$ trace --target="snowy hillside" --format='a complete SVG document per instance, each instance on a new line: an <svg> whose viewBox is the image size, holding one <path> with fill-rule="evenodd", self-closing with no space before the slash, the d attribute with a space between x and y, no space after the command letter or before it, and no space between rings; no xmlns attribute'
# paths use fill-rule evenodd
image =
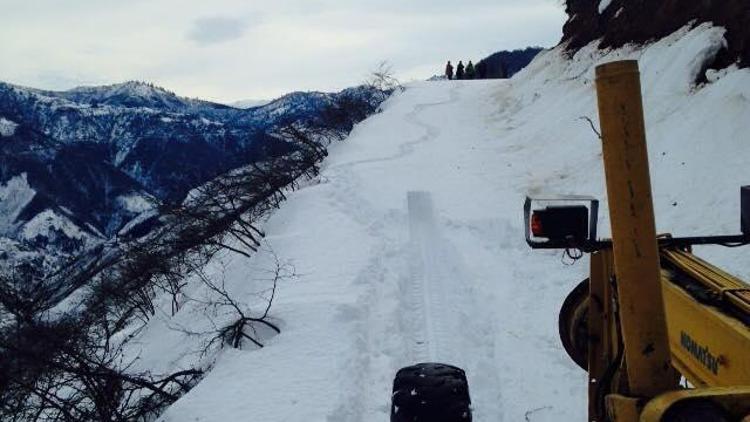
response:
<svg viewBox="0 0 750 422"><path fill-rule="evenodd" d="M593 79L595 64L623 58L639 58L642 72L651 169L658 229L683 235L733 233L739 231L739 185L750 183L750 71L733 68L710 75L705 86L692 83L724 43L722 29L704 25L692 30L685 29L649 46L600 52L591 44L567 59L560 48L540 54L529 67L509 81L418 82L386 102L383 112L357 126L348 141L333 149L317 182L295 193L265 224L267 248L294 265L297 276L281 282L270 314L282 334L256 333L267 346L256 350L224 349L207 377L163 414L162 421L277 421L380 422L388 420L391 380L397 368L419 361L434 360L456 364L467 369L477 422L585 420L586 376L565 355L557 339L557 310L567 292L587 274L586 259L574 266L563 266L558 252L533 252L524 244L521 207L525 194L544 192L591 194L605 200L600 142L582 116L597 120ZM198 342L180 326L198 331L207 325L202 309L187 305L172 317L154 318L138 336L137 366L176 369L188 367L200 358ZM226 258L214 261L211 272L222 277L230 291L253 304L259 292L267 297L269 252L260 252L251 261ZM748 280L747 248L702 247L696 251ZM607 232L606 200L599 219Z"/></svg>
<svg viewBox="0 0 750 422"><path fill-rule="evenodd" d="M44 92L48 95L64 98L77 103L133 107L140 107L180 113L209 113L213 111L228 111L226 106L205 101L180 97L173 93L162 88L147 83L135 81L129 81L124 83L104 86L80 87L62 92Z"/></svg>
<svg viewBox="0 0 750 422"><path fill-rule="evenodd" d="M10 269L25 261L43 274L107 241L114 241L149 215L142 214L159 201L178 202L192 189L232 169L289 153L296 145L276 132L289 124L322 124L341 101L360 101L368 106L360 120L376 109L386 94L363 85L337 93L297 92L280 98L265 106L242 110L220 104L185 98L151 84L135 82L96 87L83 87L61 92L41 91L0 82L0 236L5 247L0 255L0 266ZM351 125L339 128L347 134Z"/></svg>
<svg viewBox="0 0 750 422"><path fill-rule="evenodd" d="M246 109L263 106L269 103L271 100L258 100L250 99L248 100L240 100L232 102L228 104L233 107L242 109Z"/></svg>

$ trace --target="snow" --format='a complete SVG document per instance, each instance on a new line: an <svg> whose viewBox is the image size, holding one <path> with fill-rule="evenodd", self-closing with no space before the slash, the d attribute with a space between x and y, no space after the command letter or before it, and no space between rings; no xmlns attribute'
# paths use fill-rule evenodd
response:
<svg viewBox="0 0 750 422"><path fill-rule="evenodd" d="M738 65L734 64L726 68L717 70L715 69L708 69L705 75L708 82L712 83L716 82L728 74L729 74L738 70Z"/></svg>
<svg viewBox="0 0 750 422"><path fill-rule="evenodd" d="M199 117L201 118L191 120L191 124L195 126L214 125L222 125L222 122L212 121L204 117Z"/></svg>
<svg viewBox="0 0 750 422"><path fill-rule="evenodd" d="M0 236L0 259L2 259L3 265L11 266L23 262L31 262L31 261L39 258L39 254L31 250L25 245L14 239Z"/></svg>
<svg viewBox="0 0 750 422"><path fill-rule="evenodd" d="M0 185L0 235L7 235L16 225L16 220L25 207L29 204L36 194L35 190L31 188L28 182L26 173L23 173L10 179L5 183Z"/></svg>
<svg viewBox="0 0 750 422"><path fill-rule="evenodd" d="M256 107L260 107L268 104L274 100L261 100L249 99L247 100L240 100L229 103L227 105L237 108L243 109L247 109Z"/></svg>
<svg viewBox="0 0 750 422"><path fill-rule="evenodd" d="M18 126L18 124L12 121L0 116L0 137L9 137L14 135L15 131Z"/></svg>
<svg viewBox="0 0 750 422"><path fill-rule="evenodd" d="M703 25L692 30L685 29L649 46L600 52L593 43L569 59L559 49L542 53L528 68L510 80L416 82L384 103L381 112L357 126L347 141L334 146L318 181L289 195L288 201L264 224L267 246L250 260L222 255L207 270L256 310L259 305L257 294L266 290L270 251L295 265L297 278L282 281L271 314L283 333L272 337L262 333L264 349L222 350L206 378L162 415L161 422L250 420L275 421L381 422L388 420L392 377L398 368L425 360L438 360L464 367L469 377L476 421L517 421L533 410L533 421L584 420L586 413L586 375L565 356L557 335L557 312L566 294L587 275L586 258L574 266L561 265L559 252L529 250L523 239L522 204L525 195L546 192L589 194L601 198L600 227L606 236L609 224L599 141L581 115L597 120L593 81L595 64L625 58L640 59L657 225L659 231L688 235L738 233L739 186L750 181L750 146L745 137L750 125L750 70L732 68L705 85L694 86L693 79L723 43L723 29ZM200 331L211 326L202 307L188 304L172 317L165 301L163 314L137 335L135 368L181 369L201 361L199 341L178 328ZM746 248L700 247L696 252L746 279L750 279ZM205 294L191 281L189 295Z"/></svg>
<svg viewBox="0 0 750 422"><path fill-rule="evenodd" d="M610 5L612 1L613 0L600 0L598 10L599 14L602 14Z"/></svg>
<svg viewBox="0 0 750 422"><path fill-rule="evenodd" d="M155 203L153 199L147 197L141 193L137 193L133 192L133 193L126 195L119 196L117 199L124 209L132 213L141 213L147 211L153 210L155 207Z"/></svg>
<svg viewBox="0 0 750 422"><path fill-rule="evenodd" d="M77 226L65 216L59 214L52 210L48 209L36 215L29 221L22 226L22 235L24 239L30 240L36 238L37 236L52 237L50 231L57 230L65 234L68 238L81 239L86 239L88 236Z"/></svg>

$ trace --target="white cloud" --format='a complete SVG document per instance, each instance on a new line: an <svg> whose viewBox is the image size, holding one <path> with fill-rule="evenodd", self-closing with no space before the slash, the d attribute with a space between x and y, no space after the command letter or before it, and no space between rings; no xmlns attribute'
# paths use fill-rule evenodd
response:
<svg viewBox="0 0 750 422"><path fill-rule="evenodd" d="M440 72L445 60L478 59L498 50L536 45L552 46L560 39L564 15L558 0L413 0L406 2L402 0L289 0L282 2L247 0L215 0L211 2L192 0L132 0L125 2L102 0L0 0L0 80L49 89L66 89L75 85L110 83L133 79L153 81L183 95L226 101L247 98L271 98L293 90L335 90L357 83L381 60L389 60L402 78L425 78Z"/></svg>

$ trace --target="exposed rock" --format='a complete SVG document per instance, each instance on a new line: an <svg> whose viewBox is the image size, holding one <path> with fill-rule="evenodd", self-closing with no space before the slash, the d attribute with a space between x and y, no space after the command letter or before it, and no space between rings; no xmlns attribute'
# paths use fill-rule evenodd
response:
<svg viewBox="0 0 750 422"><path fill-rule="evenodd" d="M600 48L616 48L629 43L643 43L662 38L689 24L696 25L707 22L726 28L727 48L719 53L711 67L719 69L737 62L742 67L750 66L750 3L746 0L611 0L610 4L599 14L600 2L596 0L566 0L566 11L569 17L563 29L563 40L570 51L574 52L590 42L601 38Z"/></svg>

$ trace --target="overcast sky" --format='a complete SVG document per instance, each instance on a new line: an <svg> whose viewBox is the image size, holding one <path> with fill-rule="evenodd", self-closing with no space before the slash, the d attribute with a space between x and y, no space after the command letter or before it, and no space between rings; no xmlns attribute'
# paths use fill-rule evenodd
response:
<svg viewBox="0 0 750 422"><path fill-rule="evenodd" d="M423 79L441 72L446 60L477 60L496 51L535 45L550 47L559 41L565 17L560 0L143 0L0 0L0 80L45 89L65 89L77 86L140 80L150 81L182 95L220 101L273 98L295 90L331 91L357 84L381 61L388 60L401 80Z"/></svg>

